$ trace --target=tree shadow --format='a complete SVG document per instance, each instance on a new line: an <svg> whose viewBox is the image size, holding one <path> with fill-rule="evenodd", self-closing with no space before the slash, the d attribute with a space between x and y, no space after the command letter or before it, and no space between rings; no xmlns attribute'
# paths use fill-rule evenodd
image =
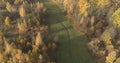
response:
<svg viewBox="0 0 120 63"><path fill-rule="evenodd" d="M48 16L46 20L48 23L48 24L52 24L50 25L62 22L64 22L66 19L63 14L63 12L50 12L52 13L48 13Z"/></svg>

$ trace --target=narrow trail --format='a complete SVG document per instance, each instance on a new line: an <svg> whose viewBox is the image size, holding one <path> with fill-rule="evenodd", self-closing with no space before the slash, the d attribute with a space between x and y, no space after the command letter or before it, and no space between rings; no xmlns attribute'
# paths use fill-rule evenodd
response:
<svg viewBox="0 0 120 63"><path fill-rule="evenodd" d="M58 35L60 36L60 44L58 48L57 55L57 63L96 63L96 59L90 55L91 54L87 51L87 47L86 45L88 41L87 40L82 33L75 31L72 27L67 19L67 18L64 13L62 9L61 9L54 3L50 0L40 0L44 5L45 6L48 13L48 17L46 21L48 22L49 26L49 31L51 35L51 37L55 37L53 36Z"/></svg>

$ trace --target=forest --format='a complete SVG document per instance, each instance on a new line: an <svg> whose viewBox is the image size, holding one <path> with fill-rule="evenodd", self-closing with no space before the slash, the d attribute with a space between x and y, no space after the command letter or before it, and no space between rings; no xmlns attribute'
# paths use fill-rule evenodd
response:
<svg viewBox="0 0 120 63"><path fill-rule="evenodd" d="M88 38L90 42L88 44L88 50L90 50L94 56L95 56L99 59L98 62L99 63L120 63L120 48L119 50L120 44L120 34L119 36L120 32L120 1L118 0L54 0L58 5L64 9L65 13L67 13L67 16L69 20L72 24L73 26L76 30L84 32L85 34Z"/></svg>
<svg viewBox="0 0 120 63"><path fill-rule="evenodd" d="M46 10L41 2L36 0L32 1L34 0L0 0L0 63L50 63L48 62L53 63L55 62L55 54L54 56L56 49L56 42L49 38L48 33L48 25L44 22L45 20Z"/></svg>
<svg viewBox="0 0 120 63"><path fill-rule="evenodd" d="M120 63L120 7L120 1L118 0L0 0L0 63Z"/></svg>

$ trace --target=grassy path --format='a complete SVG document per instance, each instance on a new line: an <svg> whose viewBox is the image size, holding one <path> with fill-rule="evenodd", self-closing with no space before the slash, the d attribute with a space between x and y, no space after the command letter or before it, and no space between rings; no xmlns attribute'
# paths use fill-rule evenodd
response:
<svg viewBox="0 0 120 63"><path fill-rule="evenodd" d="M86 39L83 34L74 30L65 16L62 9L61 9L55 4L50 0L40 0L42 3L43 1L43 3L46 8L49 15L49 16L47 20L47 21L49 24L49 31L51 35L51 36L55 37L53 36L58 35L60 36L60 44L58 48L57 55L57 63L96 63L95 58L92 57L88 52L86 48L86 45L88 41Z"/></svg>

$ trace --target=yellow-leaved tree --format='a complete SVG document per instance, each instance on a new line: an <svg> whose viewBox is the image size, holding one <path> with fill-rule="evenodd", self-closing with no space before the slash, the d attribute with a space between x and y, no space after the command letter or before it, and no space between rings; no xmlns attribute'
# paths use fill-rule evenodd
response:
<svg viewBox="0 0 120 63"><path fill-rule="evenodd" d="M116 27L120 27L120 8L116 10L113 14L111 18L111 20L110 24L111 24Z"/></svg>
<svg viewBox="0 0 120 63"><path fill-rule="evenodd" d="M12 10L12 6L8 1L6 4L6 8L10 13Z"/></svg>
<svg viewBox="0 0 120 63"><path fill-rule="evenodd" d="M22 5L19 9L19 14L21 17L25 17L26 16L26 12L24 7Z"/></svg>
<svg viewBox="0 0 120 63"><path fill-rule="evenodd" d="M113 63L113 62L116 58L116 53L117 52L113 51L111 53L110 52L106 58L106 61L104 62L109 63Z"/></svg>
<svg viewBox="0 0 120 63"><path fill-rule="evenodd" d="M5 25L9 26L11 21L10 17L7 16L5 19Z"/></svg>
<svg viewBox="0 0 120 63"><path fill-rule="evenodd" d="M35 45L38 46L43 45L44 44L41 36L40 32L38 32L36 38Z"/></svg>

